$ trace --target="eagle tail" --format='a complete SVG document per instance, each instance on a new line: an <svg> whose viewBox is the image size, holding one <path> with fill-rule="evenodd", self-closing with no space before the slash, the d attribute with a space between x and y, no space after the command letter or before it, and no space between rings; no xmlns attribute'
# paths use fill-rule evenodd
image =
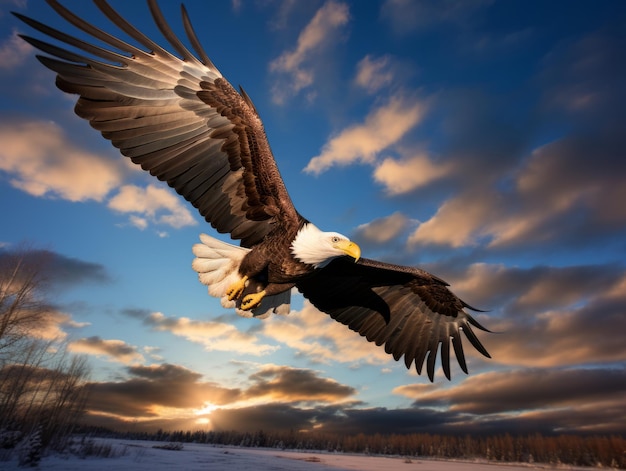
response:
<svg viewBox="0 0 626 471"><path fill-rule="evenodd" d="M241 261L250 249L226 243L202 233L200 239L202 243L196 244L191 248L196 257L192 263L192 267L197 273L201 283L207 285L209 294L220 299L223 307L228 308L236 308L237 313L244 317L250 317L265 318L272 313L281 314L288 314L290 310L290 291L271 296L266 296L259 306L249 311L239 309L239 300L229 300L226 294L227 289L240 278L238 270ZM263 289L260 283L252 279L247 282L244 294L259 291Z"/></svg>

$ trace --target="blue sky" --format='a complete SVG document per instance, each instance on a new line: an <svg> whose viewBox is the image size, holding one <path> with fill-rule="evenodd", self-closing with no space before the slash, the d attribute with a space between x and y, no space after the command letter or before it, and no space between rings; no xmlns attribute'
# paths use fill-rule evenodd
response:
<svg viewBox="0 0 626 471"><path fill-rule="evenodd" d="M321 228L348 234L362 246L364 256L424 268L449 281L454 291L470 304L490 311L476 317L497 334L479 336L494 359L483 359L466 344L470 376L453 366L451 383L439 371L433 384L296 297L291 315L260 320L242 319L210 297L191 269L191 248L201 232L215 233L183 199L132 165L72 111L76 99L54 88L54 75L34 59L35 51L15 35L20 32L42 38L9 14L12 9L82 38L42 1L4 0L0 2L0 211L0 249L6 254L23 244L52 253L53 310L41 335L65 340L72 351L90 356L94 392L88 406L91 421L115 427L249 429L270 428L386 432L545 432L624 433L626 290L626 135L623 131L626 106L626 3L619 1L351 1L186 1L186 5L203 46L215 64L234 86L243 86L259 110L282 175L299 211ZM145 33L165 45L142 2L111 1L114 8ZM94 24L119 34L90 2L68 1L63 3ZM176 32L183 38L178 1L162 1L162 9Z"/></svg>

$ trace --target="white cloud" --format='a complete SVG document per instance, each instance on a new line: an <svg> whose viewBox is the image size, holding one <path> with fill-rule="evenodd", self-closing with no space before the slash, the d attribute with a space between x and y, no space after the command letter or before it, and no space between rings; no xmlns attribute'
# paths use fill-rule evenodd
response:
<svg viewBox="0 0 626 471"><path fill-rule="evenodd" d="M299 35L295 50L285 52L270 63L270 72L284 74L289 78L286 82L281 79L273 88L273 101L282 105L289 96L293 96L312 84L314 80L314 67L306 67L306 62L310 60L312 55L331 43L336 31L348 22L349 16L348 5L332 1L327 1L317 12L311 21Z"/></svg>
<svg viewBox="0 0 626 471"><path fill-rule="evenodd" d="M16 68L24 62L31 55L32 48L29 44L18 36L16 31L13 31L13 34L7 39L0 44L0 69L8 70Z"/></svg>
<svg viewBox="0 0 626 471"><path fill-rule="evenodd" d="M355 79L355 83L359 86L363 88L369 93L375 93L392 82L394 78L393 73L389 70L390 56L383 56L379 58L374 58L370 55L366 55L357 65L357 70Z"/></svg>
<svg viewBox="0 0 626 471"><path fill-rule="evenodd" d="M145 229L149 221L178 228L197 224L191 213L185 205L184 201L170 190L150 184L145 189L134 185L123 185L120 190L108 203L109 208L122 213L132 213L129 217L130 223L140 229Z"/></svg>
<svg viewBox="0 0 626 471"><path fill-rule="evenodd" d="M34 196L54 196L76 202L90 200L102 201L109 191L120 184L124 171L121 164L99 155L77 147L59 126L51 122L38 121L0 122L0 169L12 175L10 184Z"/></svg>
<svg viewBox="0 0 626 471"><path fill-rule="evenodd" d="M384 159L380 165L378 165L374 173L374 177L376 181L384 185L388 194L395 195L409 192L427 184L448 174L452 171L452 166L447 164L434 164L426 154L419 154L411 157L400 160L389 158Z"/></svg>
<svg viewBox="0 0 626 471"><path fill-rule="evenodd" d="M406 133L420 122L425 113L425 104L416 99L411 99L401 94L393 96L382 106L370 112L363 123L346 128L324 145L321 154L311 159L304 170L310 173L319 174L335 165L347 165L357 161L374 164L377 154L392 145L396 144Z"/></svg>
<svg viewBox="0 0 626 471"><path fill-rule="evenodd" d="M265 355L276 350L280 347L264 344L259 344L257 338L253 335L239 331L235 326L226 323L210 321L199 321L184 317L168 317L159 312L154 312L144 319L144 323L159 331L166 331L195 343L202 344L207 351L215 350L233 352L240 354Z"/></svg>

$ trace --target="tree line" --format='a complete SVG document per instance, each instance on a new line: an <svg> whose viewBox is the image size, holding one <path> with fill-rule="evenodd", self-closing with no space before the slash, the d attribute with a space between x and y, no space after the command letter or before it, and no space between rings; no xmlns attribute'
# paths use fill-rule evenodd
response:
<svg viewBox="0 0 626 471"><path fill-rule="evenodd" d="M349 435L326 432L270 431L245 432L231 431L188 431L126 432L120 433L101 428L83 428L81 432L107 437L182 443L201 443L225 446L264 447L305 451L317 451L396 456L411 458L454 459L481 459L502 462L543 463L554 465L566 465L615 468L626 469L626 439L618 435L600 435L590 436L568 435L548 436L540 434L520 435L503 434L488 436L427 434L363 434Z"/></svg>
<svg viewBox="0 0 626 471"><path fill-rule="evenodd" d="M68 352L66 339L56 338L44 330L55 310L49 302L50 280L47 276L52 255L48 252L19 249L12 251L0 251L0 449L12 449L22 442L37 443L41 448L50 447L62 449L84 411L89 373L86 357L73 355Z"/></svg>

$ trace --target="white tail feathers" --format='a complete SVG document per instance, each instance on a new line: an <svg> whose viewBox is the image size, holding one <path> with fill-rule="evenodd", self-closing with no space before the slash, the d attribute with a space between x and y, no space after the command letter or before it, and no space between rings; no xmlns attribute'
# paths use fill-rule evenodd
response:
<svg viewBox="0 0 626 471"><path fill-rule="evenodd" d="M277 314L288 314L290 310L290 290L273 296L266 296L259 306L249 311L239 310L239 302L229 301L226 292L229 287L240 279L238 270L242 260L250 249L226 243L202 233L200 239L202 243L193 245L192 251L196 257L192 263L192 267L198 274L200 282L208 286L209 295L220 298L223 308L235 308L238 314L245 317L252 317L265 318L273 312ZM253 282L252 287L249 280L246 285L246 292L259 291L264 288Z"/></svg>
<svg viewBox="0 0 626 471"><path fill-rule="evenodd" d="M197 258L192 261L192 268L198 273L200 282L208 286L209 295L222 299L222 306L229 308L235 307L235 302L227 300L225 293L228 288L239 279L238 269L242 259L250 250L226 243L202 233L200 237L202 244L195 244L192 249Z"/></svg>

